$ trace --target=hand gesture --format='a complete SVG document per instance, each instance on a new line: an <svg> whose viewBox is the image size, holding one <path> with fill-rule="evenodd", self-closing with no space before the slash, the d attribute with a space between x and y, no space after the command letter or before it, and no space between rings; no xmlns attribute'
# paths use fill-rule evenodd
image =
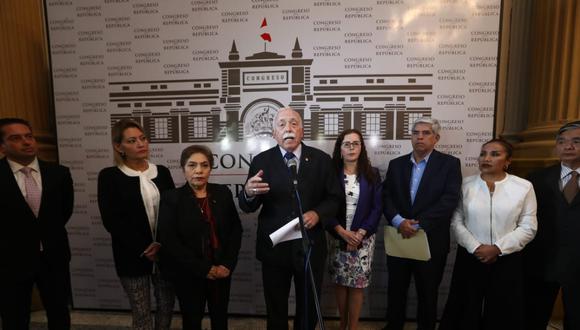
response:
<svg viewBox="0 0 580 330"><path fill-rule="evenodd" d="M263 170L259 170L257 174L250 178L249 178L244 187L244 191L246 196L251 198L257 195L264 194L270 191L269 184L263 181L262 177L264 173Z"/></svg>

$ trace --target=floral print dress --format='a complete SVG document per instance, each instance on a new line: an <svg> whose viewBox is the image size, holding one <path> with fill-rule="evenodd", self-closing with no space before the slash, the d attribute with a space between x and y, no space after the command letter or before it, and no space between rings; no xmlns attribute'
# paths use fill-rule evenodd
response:
<svg viewBox="0 0 580 330"><path fill-rule="evenodd" d="M371 266L375 244L375 236L374 234L369 237L365 238L360 248L355 251L346 251L341 249L339 240L335 239L329 239L330 244L329 271L331 279L334 283L348 287L357 288L364 288L369 285L371 277ZM358 201L360 190L360 185L356 178L356 175L346 175L345 185L346 205L346 229L350 230Z"/></svg>

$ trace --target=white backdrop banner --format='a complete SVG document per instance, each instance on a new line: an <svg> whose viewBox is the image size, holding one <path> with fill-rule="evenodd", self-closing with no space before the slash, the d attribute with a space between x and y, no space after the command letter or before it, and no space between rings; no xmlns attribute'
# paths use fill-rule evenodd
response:
<svg viewBox="0 0 580 330"><path fill-rule="evenodd" d="M241 191L252 156L273 145L271 121L279 107L291 106L303 115L306 143L331 152L335 138L343 129L356 128L364 134L372 163L385 173L389 160L410 151L410 124L417 118L428 114L441 120L443 133L437 149L461 158L464 176L475 173L480 145L492 137L500 15L500 0L184 0L159 1L115 0L45 0L50 47L60 161L72 169L76 194L75 212L68 227L73 253L71 268L75 308L127 309L128 304L114 271L109 235L102 226L97 205L97 175L100 169L114 164L109 131L114 122L122 118L132 118L142 123L151 141L151 161L170 167L177 185L185 182L179 167L179 153L187 144L202 143L212 148L216 161L211 180L229 185L236 196ZM244 314L265 314L260 267L254 256L256 214L242 216L245 230L239 264L233 277L230 312ZM381 237L376 247L372 284L367 291L362 316L383 317L385 312L387 272ZM332 286L326 280L323 295L324 315L336 315ZM441 306L445 300L450 272L449 268L442 289ZM410 317L415 313L415 295L410 298Z"/></svg>

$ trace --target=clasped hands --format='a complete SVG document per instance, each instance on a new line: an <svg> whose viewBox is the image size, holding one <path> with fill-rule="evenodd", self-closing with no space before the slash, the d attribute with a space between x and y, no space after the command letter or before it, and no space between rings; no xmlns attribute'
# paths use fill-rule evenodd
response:
<svg viewBox="0 0 580 330"><path fill-rule="evenodd" d="M161 246L161 244L157 242L153 242L144 250L141 256L144 256L151 261L157 261L157 254Z"/></svg>
<svg viewBox="0 0 580 330"><path fill-rule="evenodd" d="M214 266L216 265L212 266L211 267L206 277L208 279L213 280L225 278L229 276L230 274L230 270L226 267L222 265L220 265Z"/></svg>
<svg viewBox="0 0 580 330"><path fill-rule="evenodd" d="M366 235L366 231L364 229L360 229L356 231L345 230L342 226L338 225L335 228L336 231L343 240L347 243L346 250L349 251L353 251L357 250Z"/></svg>
<svg viewBox="0 0 580 330"><path fill-rule="evenodd" d="M481 263L487 264L491 264L495 262L500 254L501 254L501 250L495 245L480 244L476 249L473 254Z"/></svg>

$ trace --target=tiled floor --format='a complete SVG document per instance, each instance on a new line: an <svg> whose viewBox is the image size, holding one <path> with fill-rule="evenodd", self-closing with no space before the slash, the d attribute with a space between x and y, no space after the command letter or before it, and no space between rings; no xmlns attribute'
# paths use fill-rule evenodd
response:
<svg viewBox="0 0 580 330"><path fill-rule="evenodd" d="M78 311L73 311L71 315L73 326L72 330L125 330L130 329L131 318L129 313L114 312ZM266 322L264 318L246 317L230 317L229 328L233 330L253 330L266 329ZM31 330L46 330L46 320L44 311L38 311L31 314ZM370 330L381 329L384 325L384 321L370 321L366 320L361 322L359 330ZM326 330L334 330L338 329L338 321L334 319L330 319L325 321ZM181 329L181 319L178 314L173 318L172 329ZM555 330L562 329L561 323L557 322L552 322L546 330ZM203 329L210 329L209 321L206 317L203 322ZM415 323L407 323L405 330L416 329ZM291 322L289 322L291 330Z"/></svg>
<svg viewBox="0 0 580 330"><path fill-rule="evenodd" d="M123 330L130 329L131 319L129 313L111 312L77 311L73 311L71 315L74 330ZM266 329L266 322L264 318L244 317L230 317L229 322L229 328L232 330L253 330ZM43 311L33 312L31 318L31 330L42 330L46 329L46 319ZM362 321L360 327L361 330L381 329L384 325L384 321ZM334 319L324 321L326 329L331 330L338 329L338 321ZM172 329L181 329L181 317L177 314L174 318L172 324ZM203 329L210 329L209 319L205 318L203 324ZM408 324L406 330L415 329L414 324ZM293 324L289 322L291 330Z"/></svg>

